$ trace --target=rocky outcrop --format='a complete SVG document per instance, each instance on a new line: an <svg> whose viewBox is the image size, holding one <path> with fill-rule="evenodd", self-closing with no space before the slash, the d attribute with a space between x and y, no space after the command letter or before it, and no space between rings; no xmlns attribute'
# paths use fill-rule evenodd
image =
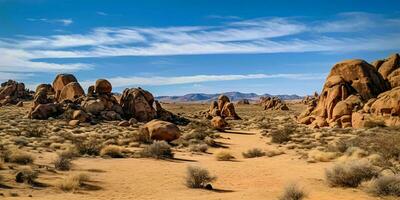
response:
<svg viewBox="0 0 400 200"><path fill-rule="evenodd" d="M21 101L25 100L29 100L33 98L32 97L28 90L25 87L24 83L20 83L12 80L8 80L8 81L1 84L0 91L0 103L1 105L14 104L14 105Z"/></svg>
<svg viewBox="0 0 400 200"><path fill-rule="evenodd" d="M228 125L228 123L224 120L225 119L219 116L216 116L211 119L211 126L215 129L220 131L224 131L225 129Z"/></svg>
<svg viewBox="0 0 400 200"><path fill-rule="evenodd" d="M58 74L53 82L52 86L53 86L54 91L55 95L55 99L58 100L59 100L59 96L63 88L68 84L74 82L78 82L74 75L70 74Z"/></svg>
<svg viewBox="0 0 400 200"><path fill-rule="evenodd" d="M169 142L170 142L177 139L181 136L180 130L179 130L178 126L172 123L156 119L147 123L141 127L140 128L139 132L148 138L152 140L163 140Z"/></svg>
<svg viewBox="0 0 400 200"><path fill-rule="evenodd" d="M84 96L84 91L80 84L77 82L71 82L64 86L58 96L57 100L60 102L68 100L73 102L74 101Z"/></svg>
<svg viewBox="0 0 400 200"><path fill-rule="evenodd" d="M156 118L157 117L157 113L154 107L153 108L154 99L153 95L149 92L145 90L144 90L139 87L140 88L136 88L126 89L124 90L120 100L120 104L122 107L124 113L124 117L128 119L133 118L134 118L141 122L147 122L152 120Z"/></svg>
<svg viewBox="0 0 400 200"><path fill-rule="evenodd" d="M211 102L210 108L209 109L207 113L207 118L211 119L212 117L219 116L225 119L226 118L235 120L239 120L241 119L237 114L234 107L234 104L231 102L230 101L228 97L224 95L220 95L218 99L218 102L215 101Z"/></svg>
<svg viewBox="0 0 400 200"><path fill-rule="evenodd" d="M308 105L307 109L298 116L298 121L304 124L308 124L314 127L321 127L325 126L336 127L350 127L359 128L383 123L388 126L400 125L399 120L400 87L397 87L400 83L397 79L397 71L399 68L399 55L395 54L384 60L375 61L372 65L362 60L349 60L338 63L332 69L326 80L322 91L317 103Z"/></svg>
<svg viewBox="0 0 400 200"><path fill-rule="evenodd" d="M248 99L242 99L238 101L237 104L240 105L249 105L250 103Z"/></svg>
<svg viewBox="0 0 400 200"><path fill-rule="evenodd" d="M289 110L288 106L282 100L277 97L261 97L260 99L260 103L264 108L264 110Z"/></svg>

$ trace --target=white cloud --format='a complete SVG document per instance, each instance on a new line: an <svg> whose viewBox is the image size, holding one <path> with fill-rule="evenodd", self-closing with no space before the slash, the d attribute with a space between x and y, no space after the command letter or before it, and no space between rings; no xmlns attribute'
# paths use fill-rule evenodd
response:
<svg viewBox="0 0 400 200"><path fill-rule="evenodd" d="M142 77L138 76L122 77L108 77L107 80L111 82L114 87L125 87L142 86L140 85L149 86L172 85L198 83L216 81L232 81L236 80L257 79L281 78L286 79L304 80L321 79L325 78L326 74L246 74L244 75L205 75L183 76L178 76L166 77L158 76ZM80 83L85 87L87 87L94 84L95 80L87 80Z"/></svg>
<svg viewBox="0 0 400 200"><path fill-rule="evenodd" d="M43 22L47 23L60 24L64 26L68 26L72 24L73 22L73 20L71 19L55 19L39 18L27 18L28 21L37 22Z"/></svg>
<svg viewBox="0 0 400 200"><path fill-rule="evenodd" d="M66 63L60 64L37 59L67 58L109 57L122 56L157 56L180 55L223 54L285 53L290 52L336 52L384 50L398 49L400 45L400 33L398 29L400 20L379 15L364 13L342 13L334 20L311 22L303 22L285 18L263 18L247 20L238 20L216 26L187 26L165 27L100 27L84 34L62 34L46 36L22 36L10 38L0 38L0 61L0 71L55 71L59 70L74 71L91 68L91 65L82 63ZM374 34L374 32L336 36L326 34L326 32L350 32L359 31L367 28L378 31L380 26L392 27L394 31ZM41 21L51 23L60 23L68 25L74 22L69 19L62 19L50 20L42 17L41 19L27 19L31 21Z"/></svg>

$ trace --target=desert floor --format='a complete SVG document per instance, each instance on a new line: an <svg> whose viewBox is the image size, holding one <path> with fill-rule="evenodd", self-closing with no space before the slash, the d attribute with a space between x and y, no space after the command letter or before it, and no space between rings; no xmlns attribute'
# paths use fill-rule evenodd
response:
<svg viewBox="0 0 400 200"><path fill-rule="evenodd" d="M20 165L8 164L6 169L0 170L0 174L5 177L5 183L0 189L1 199L113 199L277 199L287 184L296 183L303 187L309 196L305 199L316 200L358 200L381 199L370 195L365 191L363 186L356 188L329 187L325 180L325 170L335 164L335 158L326 160L322 159L310 160L308 153L314 150L324 150L324 145L341 137L351 137L357 132L350 130L339 130L332 135L333 130L310 130L306 127L299 127L304 133L296 135L292 141L284 144L274 144L270 142L271 138L265 133L286 124L295 124L293 118L303 109L304 105L292 103L289 106L292 111L265 111L258 105L237 105L237 112L244 120L229 121L233 129L223 133L216 133L220 136L216 140L221 147L209 147L206 153L191 152L186 148L174 148L175 158L167 160L160 160L148 158L106 158L86 156L73 160L72 172L83 172L90 175L90 184L83 188L74 192L65 192L56 187L57 183L70 172L64 172L51 169L52 163L63 144L64 140L59 138L65 133L78 135L91 134L122 134L128 137L130 132L136 131L136 127L117 127L114 122L110 122L95 126L89 125L77 127L70 127L59 120L40 121L22 118L29 108L28 103L22 108L10 106L0 108L0 138L3 144L15 142L22 130L37 127L46 129L46 137L36 138L24 138L29 142L20 148L34 155L35 159L34 163L40 172L38 180L43 186L32 186L13 182L13 173ZM213 183L214 190L190 189L185 186L186 168L191 165L197 165L208 169L212 175L217 176L217 180ZM192 118L200 118L197 113L208 108L207 104L163 104L167 110ZM244 158L241 153L251 148L260 148L267 152L284 152L275 155L252 158ZM214 154L220 151L228 151L236 158L231 161L217 161ZM134 150L140 148L128 142L120 142L121 146ZM385 199L395 199L389 197Z"/></svg>

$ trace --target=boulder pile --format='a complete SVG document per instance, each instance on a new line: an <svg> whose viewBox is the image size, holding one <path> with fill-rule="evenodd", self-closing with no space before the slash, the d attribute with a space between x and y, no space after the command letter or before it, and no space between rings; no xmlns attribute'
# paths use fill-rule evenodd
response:
<svg viewBox="0 0 400 200"><path fill-rule="evenodd" d="M0 85L0 106L10 104L22 104L18 102L20 102L24 100L30 100L32 99L32 95L30 93L25 87L24 83L20 83L12 80L8 80Z"/></svg>
<svg viewBox="0 0 400 200"><path fill-rule="evenodd" d="M389 126L396 126L400 125L400 60L399 54L395 54L386 59L376 61L370 64L363 60L347 60L336 64L332 69L326 80L322 91L316 104L310 104L306 110L298 116L298 121L316 128L325 126L336 127L351 127L358 128L367 127L379 124Z"/></svg>
<svg viewBox="0 0 400 200"><path fill-rule="evenodd" d="M237 104L240 105L249 105L250 103L248 99L242 99L238 101Z"/></svg>
<svg viewBox="0 0 400 200"><path fill-rule="evenodd" d="M260 99L260 103L264 108L264 110L289 110L288 106L282 100L277 97L261 97Z"/></svg>
<svg viewBox="0 0 400 200"><path fill-rule="evenodd" d="M220 95L218 98L218 101L212 101L209 109L206 114L207 114L207 118L210 119L214 117L219 116L223 118L224 119L228 119L239 120L241 119L237 114L234 107L234 104L231 102L230 101L228 97L224 95Z"/></svg>
<svg viewBox="0 0 400 200"><path fill-rule="evenodd" d="M160 119L179 124L186 124L190 122L186 119L176 115L162 108L160 103L154 101L153 95L149 92L140 88L125 89L119 101L112 93L112 86L110 82L104 79L98 79L95 84L89 87L86 95L76 78L71 74L58 74L52 84L42 84L37 87L32 106L28 116L29 118L36 119L60 118L70 120L69 125L75 125L86 122L91 123L96 123L101 120L112 121L126 119L119 124L126 126L138 122L148 122L154 119ZM157 108L153 107L154 103Z"/></svg>

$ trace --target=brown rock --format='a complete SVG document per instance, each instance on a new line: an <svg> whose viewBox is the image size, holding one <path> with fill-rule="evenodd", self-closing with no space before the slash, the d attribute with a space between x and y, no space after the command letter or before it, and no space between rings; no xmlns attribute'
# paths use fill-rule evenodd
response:
<svg viewBox="0 0 400 200"><path fill-rule="evenodd" d="M78 82L71 82L63 87L60 93L59 92L58 101L61 102L67 100L75 101L78 98L84 96L84 91Z"/></svg>
<svg viewBox="0 0 400 200"><path fill-rule="evenodd" d="M241 119L237 114L235 111L234 104L230 102L229 102L225 104L221 112L221 117L226 118L231 118L235 120L237 120Z"/></svg>
<svg viewBox="0 0 400 200"><path fill-rule="evenodd" d="M68 84L74 82L78 82L74 75L70 74L58 74L53 82L53 87L55 94L55 99L58 100L59 98L59 96L63 88Z"/></svg>
<svg viewBox="0 0 400 200"><path fill-rule="evenodd" d="M42 90L48 95L54 95L54 90L51 84L41 84L37 86L35 92L36 93L40 93L38 92Z"/></svg>
<svg viewBox="0 0 400 200"><path fill-rule="evenodd" d="M15 105L18 107L23 107L24 105L22 101L20 101Z"/></svg>
<svg viewBox="0 0 400 200"><path fill-rule="evenodd" d="M112 90L112 86L110 82L104 79L98 79L95 84L94 89L96 93L101 94L110 94Z"/></svg>
<svg viewBox="0 0 400 200"><path fill-rule="evenodd" d="M81 110L75 110L72 115L72 120L79 120L79 122L86 122L90 120L90 116L88 114Z"/></svg>
<svg viewBox="0 0 400 200"><path fill-rule="evenodd" d="M163 140L169 142L178 139L181 135L179 128L174 124L169 122L158 120L152 120L141 127L140 132L147 134L150 139L155 140Z"/></svg>
<svg viewBox="0 0 400 200"><path fill-rule="evenodd" d="M70 120L68 124L71 126L76 126L80 124L80 121L78 120Z"/></svg>
<svg viewBox="0 0 400 200"><path fill-rule="evenodd" d="M134 118L141 122L144 122L149 121L156 118L157 114L155 109L153 108L154 98L151 93L147 91L140 88L133 88L131 89L125 89L122 95L120 100L120 104L124 113L125 118Z"/></svg>
<svg viewBox="0 0 400 200"><path fill-rule="evenodd" d="M242 99L238 101L237 104L240 105L249 105L250 103L248 99Z"/></svg>
<svg viewBox="0 0 400 200"><path fill-rule="evenodd" d="M130 126L130 122L125 120L124 120L120 122L119 121L118 126L122 126L125 127Z"/></svg>
<svg viewBox="0 0 400 200"><path fill-rule="evenodd" d="M212 127L216 129L216 130L223 131L224 131L228 124L222 117L218 116L212 118L211 123Z"/></svg>
<svg viewBox="0 0 400 200"><path fill-rule="evenodd" d="M47 119L50 117L58 116L62 111L59 105L57 104L50 103L48 104L41 104L37 105L34 109L29 115L30 118L35 119Z"/></svg>

